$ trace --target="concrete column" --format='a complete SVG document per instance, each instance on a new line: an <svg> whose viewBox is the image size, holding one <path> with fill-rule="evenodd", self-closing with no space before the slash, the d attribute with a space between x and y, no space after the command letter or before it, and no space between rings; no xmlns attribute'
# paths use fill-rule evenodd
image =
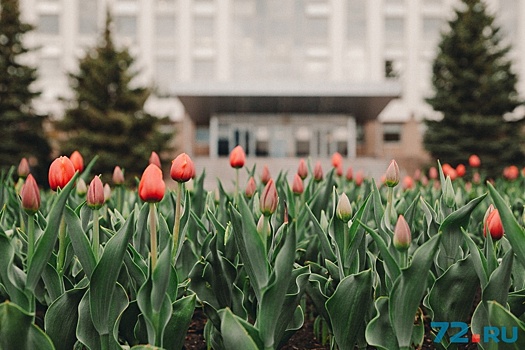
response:
<svg viewBox="0 0 525 350"><path fill-rule="evenodd" d="M152 85L154 78L154 63L155 41L156 39L154 35L154 13L153 6L154 2L149 0L140 0L138 4L137 14L138 24L137 37L138 35L138 43L140 50L141 75L143 83L147 85Z"/></svg>
<svg viewBox="0 0 525 350"><path fill-rule="evenodd" d="M77 0L63 0L62 3L60 15L60 30L62 34L63 41L62 59L62 69L65 71L70 72L75 70L77 66L77 62L74 52L75 54L76 39L78 35L78 5Z"/></svg>
<svg viewBox="0 0 525 350"><path fill-rule="evenodd" d="M405 86L403 87L404 94L403 98L411 110L411 113L422 99L419 79L420 77L419 71L420 67L419 60L420 50L419 46L420 40L420 34L422 30L422 18L420 9L419 0L406 0L406 5L405 28L404 32L405 40L406 64L404 68L404 77L403 82Z"/></svg>
<svg viewBox="0 0 525 350"><path fill-rule="evenodd" d="M193 39L192 24L193 21L192 16L192 4L191 0L179 0L179 25L177 29L180 34L179 36L178 62L179 67L178 71L180 80L186 82L191 80L192 72L192 63L193 47L192 43Z"/></svg>
<svg viewBox="0 0 525 350"><path fill-rule="evenodd" d="M231 0L221 0L217 7L218 12L217 15L216 27L217 31L216 43L217 53L217 79L220 81L226 81L230 79L231 75L230 66L231 38L232 36L230 23L233 19L231 8Z"/></svg>
<svg viewBox="0 0 525 350"><path fill-rule="evenodd" d="M331 16L330 37L329 39L331 48L331 73L333 81L339 81L343 80L343 65L345 30L345 16L346 18L345 4L344 0L332 0Z"/></svg>
<svg viewBox="0 0 525 350"><path fill-rule="evenodd" d="M213 115L210 119L209 130L209 154L210 158L217 158L218 156L218 150L219 128L219 122L217 117Z"/></svg>
<svg viewBox="0 0 525 350"><path fill-rule="evenodd" d="M351 116L349 116L347 120L347 157L350 159L355 159L357 154L357 141L356 122L355 117Z"/></svg>
<svg viewBox="0 0 525 350"><path fill-rule="evenodd" d="M525 94L525 79L523 78L525 75L525 40L522 39L525 38L525 1L519 1L517 7L518 5L518 19L517 21L518 25L516 38L522 38L516 42L514 48L517 53L516 66L518 73L522 78L518 81L517 88L522 98Z"/></svg>
<svg viewBox="0 0 525 350"><path fill-rule="evenodd" d="M368 73L367 75L371 81L376 82L382 81L384 78L384 19L383 0L367 0L367 21L368 63Z"/></svg>

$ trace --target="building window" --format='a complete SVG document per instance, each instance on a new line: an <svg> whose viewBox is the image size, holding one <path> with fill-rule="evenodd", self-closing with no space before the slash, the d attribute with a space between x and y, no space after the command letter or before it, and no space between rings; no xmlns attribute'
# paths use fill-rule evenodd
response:
<svg viewBox="0 0 525 350"><path fill-rule="evenodd" d="M174 38L176 34L176 20L175 15L165 14L157 15L155 25L156 37L160 39Z"/></svg>
<svg viewBox="0 0 525 350"><path fill-rule="evenodd" d="M402 48L404 41L404 18L390 17L385 19L385 44L387 48Z"/></svg>
<svg viewBox="0 0 525 350"><path fill-rule="evenodd" d="M305 39L308 44L317 45L326 45L328 38L328 20L326 17L316 16L308 16L306 19L305 35Z"/></svg>
<svg viewBox="0 0 525 350"><path fill-rule="evenodd" d="M215 76L215 61L212 59L195 59L193 63L193 78L198 81L213 80Z"/></svg>
<svg viewBox="0 0 525 350"><path fill-rule="evenodd" d="M255 155L258 156L264 157L269 155L269 132L267 127L260 127L256 130L255 134L256 138L255 151Z"/></svg>
<svg viewBox="0 0 525 350"><path fill-rule="evenodd" d="M395 65L393 60L385 60L385 77L391 79L398 78L399 76L399 74L395 68Z"/></svg>
<svg viewBox="0 0 525 350"><path fill-rule="evenodd" d="M400 142L401 140L402 126L404 124L398 123L384 123L383 126L383 141L388 143L393 142Z"/></svg>
<svg viewBox="0 0 525 350"><path fill-rule="evenodd" d="M367 30L366 7L366 1L360 0L348 0L347 5L347 36L348 40L351 45L360 45L366 42Z"/></svg>
<svg viewBox="0 0 525 350"><path fill-rule="evenodd" d="M209 144L209 140L210 134L209 129L210 128L201 126L196 128L196 140L195 138L196 143L201 145L205 145Z"/></svg>
<svg viewBox="0 0 525 350"><path fill-rule="evenodd" d="M160 57L156 59L155 70L155 78L156 84L158 88L161 93L168 93L170 86L177 77L177 67L176 69L177 62L176 58L170 57Z"/></svg>
<svg viewBox="0 0 525 350"><path fill-rule="evenodd" d="M298 127L295 133L295 155L298 157L306 157L310 155L310 145L311 133L308 127L302 126Z"/></svg>
<svg viewBox="0 0 525 350"><path fill-rule="evenodd" d="M135 37L137 30L137 20L136 16L126 15L120 15L115 17L116 31L119 36L130 37Z"/></svg>
<svg viewBox="0 0 525 350"><path fill-rule="evenodd" d="M43 14L39 16L38 32L42 34L53 35L58 35L59 33L59 16L55 14Z"/></svg>
<svg viewBox="0 0 525 350"><path fill-rule="evenodd" d="M209 47L213 46L215 27L215 19L212 17L197 16L194 18L193 29L194 41L194 45L196 48Z"/></svg>
<svg viewBox="0 0 525 350"><path fill-rule="evenodd" d="M97 33L97 0L84 0L79 2L79 11L78 13L79 17L78 28L80 34L89 35Z"/></svg>
<svg viewBox="0 0 525 350"><path fill-rule="evenodd" d="M424 17L423 20L423 41L427 47L434 47L438 41L440 37L441 30L444 22L442 19L434 17Z"/></svg>

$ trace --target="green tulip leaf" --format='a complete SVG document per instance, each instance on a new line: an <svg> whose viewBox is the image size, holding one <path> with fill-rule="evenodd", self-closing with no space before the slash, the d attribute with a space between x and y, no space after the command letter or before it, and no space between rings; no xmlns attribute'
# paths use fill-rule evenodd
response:
<svg viewBox="0 0 525 350"><path fill-rule="evenodd" d="M96 260L86 234L82 228L80 218L76 215L72 209L66 206L64 213L64 215L73 249L87 277L90 278L96 266Z"/></svg>
<svg viewBox="0 0 525 350"><path fill-rule="evenodd" d="M502 331L502 327L505 327L506 335L500 334L499 339L503 337L510 341L508 342L502 341L498 342L496 346L498 350L520 350L525 349L525 323L514 316L510 311L506 309L500 304L494 301L487 302L488 310L488 318L491 325L498 328ZM513 335L518 336L514 342Z"/></svg>
<svg viewBox="0 0 525 350"><path fill-rule="evenodd" d="M261 342L259 341L260 347L252 335L256 335L257 330L247 322L242 322L242 320L233 314L230 309L227 308L220 312L221 320L221 329L226 330L222 335L225 349L259 350L263 349ZM246 329L251 328L251 333Z"/></svg>
<svg viewBox="0 0 525 350"><path fill-rule="evenodd" d="M10 240L0 231L0 281L5 289L10 300L17 305L28 312L33 311L30 300L31 300L29 293L24 290L24 282L25 276L23 273L14 263L15 250Z"/></svg>
<svg viewBox="0 0 525 350"><path fill-rule="evenodd" d="M194 313L196 300L196 295L192 294L175 301L172 306L173 308L171 318L166 326L163 343L165 350L181 350L184 344L186 334Z"/></svg>

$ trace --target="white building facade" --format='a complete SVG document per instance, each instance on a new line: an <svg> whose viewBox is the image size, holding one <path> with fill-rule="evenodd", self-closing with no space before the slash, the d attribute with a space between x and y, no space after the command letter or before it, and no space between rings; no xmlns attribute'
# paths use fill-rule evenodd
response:
<svg viewBox="0 0 525 350"><path fill-rule="evenodd" d="M208 154L212 157L223 155L236 144L243 144L252 156L326 156L337 150L348 157L367 156L391 157L396 155L396 149L409 147L416 153L422 150L404 145L403 126L411 119L418 121L433 114L423 99L431 94L431 68L440 34L452 16L457 0L20 0L23 18L38 28L28 36L28 44L39 48L30 59L40 70L39 88L44 91L39 108L59 116L62 107L57 98L69 96L67 73L75 70L85 48L95 44L105 20L106 8L110 9L114 18L116 42L129 47L141 72L136 83L154 86L158 96L169 96L172 102L159 98L150 100L149 109L189 121L184 128L195 142L184 144L189 153ZM525 0L487 0L488 7L496 16L513 47L514 68L521 78L525 72ZM317 103L306 109L303 98L309 101L316 96L323 96ZM336 101L345 96L345 91L364 100ZM518 88L521 95L525 95L525 79L521 79ZM275 110L275 104L283 105L283 111ZM274 96L282 99L262 100ZM266 101L271 107L261 107ZM336 107L325 107L333 102Z"/></svg>

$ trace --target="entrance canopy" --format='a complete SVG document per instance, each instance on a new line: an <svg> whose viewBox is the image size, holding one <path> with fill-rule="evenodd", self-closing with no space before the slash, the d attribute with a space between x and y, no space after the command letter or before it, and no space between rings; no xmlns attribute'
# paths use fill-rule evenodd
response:
<svg viewBox="0 0 525 350"><path fill-rule="evenodd" d="M246 113L255 114L285 114L289 113L300 114L342 114L354 116L358 122L364 122L375 119L391 100L401 96L401 86L395 82L368 83L352 84L345 83L301 82L256 82L198 83L194 82L186 84L182 83L174 85L171 93L179 98L190 117L196 125L208 125L211 117L218 114L242 114Z"/></svg>

